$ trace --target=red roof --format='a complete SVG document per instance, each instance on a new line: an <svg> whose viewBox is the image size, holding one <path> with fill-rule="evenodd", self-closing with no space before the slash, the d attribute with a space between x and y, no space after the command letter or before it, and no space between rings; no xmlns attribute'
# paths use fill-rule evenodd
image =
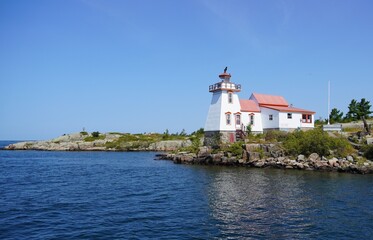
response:
<svg viewBox="0 0 373 240"><path fill-rule="evenodd" d="M275 106L279 106L288 107L289 105L287 101L281 96L268 95L264 94L253 93L251 97L252 100L253 98L257 101L260 106L265 105Z"/></svg>
<svg viewBox="0 0 373 240"><path fill-rule="evenodd" d="M260 107L263 107L275 110L282 112L291 112L307 114L315 114L315 112L308 110L293 107L289 106L291 107L277 106L263 105Z"/></svg>
<svg viewBox="0 0 373 240"><path fill-rule="evenodd" d="M257 103L253 100L240 99L242 100L240 100L241 110L243 112L260 112L260 109Z"/></svg>

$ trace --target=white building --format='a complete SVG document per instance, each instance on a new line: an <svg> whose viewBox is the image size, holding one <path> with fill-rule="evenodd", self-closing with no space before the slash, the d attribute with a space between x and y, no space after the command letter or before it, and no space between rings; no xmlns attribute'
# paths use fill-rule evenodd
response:
<svg viewBox="0 0 373 240"><path fill-rule="evenodd" d="M263 94L253 93L249 99L239 99L238 93L241 91L241 86L230 81L231 75L227 73L225 68L224 73L219 75L221 81L210 86L208 91L213 93L204 130L206 139L210 139L218 133L223 137L223 141L229 142L233 142L244 134L249 125L253 133L262 133L269 130L276 130L291 131L297 129L310 129L314 127L314 116L315 112L290 106L286 100L281 96L276 96Z"/></svg>

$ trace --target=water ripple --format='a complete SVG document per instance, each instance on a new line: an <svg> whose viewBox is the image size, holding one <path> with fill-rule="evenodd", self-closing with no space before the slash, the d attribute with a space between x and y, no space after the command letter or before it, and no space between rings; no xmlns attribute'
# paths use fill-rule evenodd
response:
<svg viewBox="0 0 373 240"><path fill-rule="evenodd" d="M18 152L0 151L0 239L176 239L307 239L311 238L324 239L336 238L341 239L349 239L354 238L367 239L373 235L373 207L371 203L373 199L372 176L351 175L347 174L217 167L176 165L169 162L153 160L154 153L50 152L24 151Z"/></svg>

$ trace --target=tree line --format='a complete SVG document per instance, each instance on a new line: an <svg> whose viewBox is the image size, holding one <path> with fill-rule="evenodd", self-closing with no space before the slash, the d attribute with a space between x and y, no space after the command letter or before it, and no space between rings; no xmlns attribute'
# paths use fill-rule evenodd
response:
<svg viewBox="0 0 373 240"><path fill-rule="evenodd" d="M370 101L368 101L364 98L363 98L359 101L352 99L348 107L348 111L344 116L344 113L336 108L332 109L329 115L329 120L331 124L336 123L345 123L360 120L362 120L365 128L366 132L370 133L370 127L367 122L366 120L370 118L370 114L372 114Z"/></svg>

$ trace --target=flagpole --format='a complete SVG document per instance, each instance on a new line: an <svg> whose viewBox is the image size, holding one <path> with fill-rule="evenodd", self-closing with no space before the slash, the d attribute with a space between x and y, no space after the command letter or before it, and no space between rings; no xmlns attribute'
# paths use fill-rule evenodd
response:
<svg viewBox="0 0 373 240"><path fill-rule="evenodd" d="M330 79L328 82L328 125L330 125Z"/></svg>

